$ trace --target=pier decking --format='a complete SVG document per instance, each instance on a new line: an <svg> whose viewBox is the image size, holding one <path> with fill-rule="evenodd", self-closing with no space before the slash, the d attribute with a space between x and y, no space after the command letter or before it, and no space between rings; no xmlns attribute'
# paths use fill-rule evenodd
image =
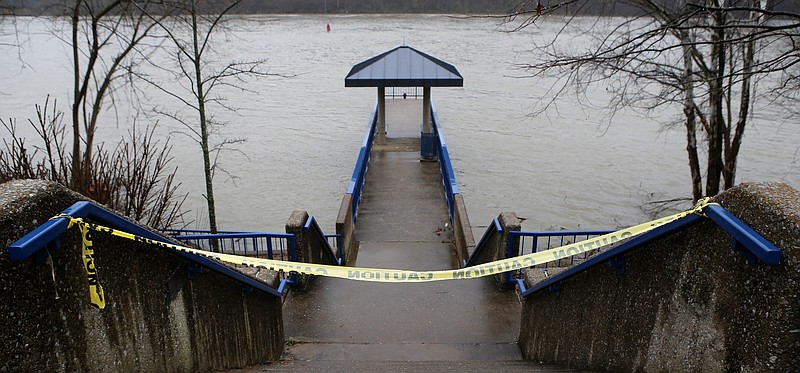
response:
<svg viewBox="0 0 800 373"><path fill-rule="evenodd" d="M300 360L521 360L515 340L518 334L519 302L515 293L510 291L500 292L491 278L416 284L382 284L315 277L306 292L292 292L284 308L287 340L300 343L290 344L287 353ZM419 145L418 100L387 100L387 145L374 147L360 205L355 236L359 243L358 257L350 265L363 267L432 270L460 268L454 255L453 236L437 162L420 162Z"/></svg>

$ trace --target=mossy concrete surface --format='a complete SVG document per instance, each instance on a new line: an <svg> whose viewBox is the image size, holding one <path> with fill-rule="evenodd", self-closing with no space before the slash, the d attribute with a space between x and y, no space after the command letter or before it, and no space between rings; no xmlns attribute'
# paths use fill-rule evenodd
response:
<svg viewBox="0 0 800 373"><path fill-rule="evenodd" d="M6 249L0 255L0 372L129 371L207 371L265 363L279 358L284 342L280 299L257 291L243 293L241 284L210 270L205 270L190 280L187 260L165 250L100 233L94 234L94 260L107 301L104 310L95 309L89 302L88 282L83 268L79 230L70 229L60 237L62 247L58 250L50 249L50 260L37 261L34 257L22 262L9 260ZM7 246L75 202L84 199L58 184L41 181L27 180L0 184L0 241ZM256 276L271 282L274 276Z"/></svg>
<svg viewBox="0 0 800 373"><path fill-rule="evenodd" d="M582 369L623 372L630 371L656 372L675 371L734 372L797 371L800 366L800 193L784 183L750 183L728 190L713 199L783 251L783 259L780 265L748 264L741 254L731 251L731 237L712 222L707 221L625 255L625 273L619 276L612 267L598 266L563 281L559 293L541 291L524 299L519 343L524 358Z"/></svg>

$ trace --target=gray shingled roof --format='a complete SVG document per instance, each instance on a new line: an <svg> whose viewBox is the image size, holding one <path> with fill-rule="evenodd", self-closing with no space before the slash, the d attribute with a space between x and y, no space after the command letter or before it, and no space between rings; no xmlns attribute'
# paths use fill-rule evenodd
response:
<svg viewBox="0 0 800 373"><path fill-rule="evenodd" d="M345 79L345 87L433 87L444 86L459 87L463 86L463 78L454 66L407 46L401 46L355 65Z"/></svg>

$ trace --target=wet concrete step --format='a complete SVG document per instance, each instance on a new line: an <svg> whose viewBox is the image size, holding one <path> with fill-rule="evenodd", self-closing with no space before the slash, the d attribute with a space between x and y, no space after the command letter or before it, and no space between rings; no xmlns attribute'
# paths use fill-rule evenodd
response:
<svg viewBox="0 0 800 373"><path fill-rule="evenodd" d="M517 343L427 343L404 343L357 344L349 343L298 343L288 346L284 354L285 359L293 361L316 361L320 360L331 361L440 361L444 360L453 361L481 360L486 361L514 361L521 360L521 355Z"/></svg>
<svg viewBox="0 0 800 373"><path fill-rule="evenodd" d="M315 361L282 361L267 365L231 371L232 372L254 373L259 372L323 372L327 373L344 372L485 372L513 372L550 373L575 372L579 371L526 361L418 361L334 361L319 360Z"/></svg>
<svg viewBox="0 0 800 373"><path fill-rule="evenodd" d="M284 305L285 333L287 340L303 342L355 344L427 343L431 344L514 343L519 333L520 304L514 291L498 291L493 278L406 284L384 284L329 278L314 278L305 292L291 292ZM368 263L369 255L358 260Z"/></svg>

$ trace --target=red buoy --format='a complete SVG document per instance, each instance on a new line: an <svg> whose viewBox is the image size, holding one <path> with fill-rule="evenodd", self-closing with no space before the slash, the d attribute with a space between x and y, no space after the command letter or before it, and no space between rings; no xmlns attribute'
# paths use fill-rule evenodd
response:
<svg viewBox="0 0 800 373"><path fill-rule="evenodd" d="M330 32L331 31L331 27L329 23L327 25L327 32Z"/></svg>

